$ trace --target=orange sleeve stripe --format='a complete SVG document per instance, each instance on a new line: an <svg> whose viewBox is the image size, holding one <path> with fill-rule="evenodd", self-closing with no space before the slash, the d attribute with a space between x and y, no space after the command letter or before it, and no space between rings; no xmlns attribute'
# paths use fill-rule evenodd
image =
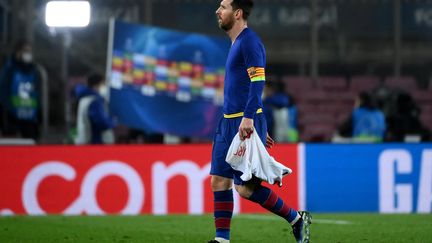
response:
<svg viewBox="0 0 432 243"><path fill-rule="evenodd" d="M247 69L248 73L259 72L264 72L264 68L262 67L251 67Z"/></svg>
<svg viewBox="0 0 432 243"><path fill-rule="evenodd" d="M253 77L259 76L262 76L266 74L263 72L261 73L257 73L253 75L248 75L252 78Z"/></svg>
<svg viewBox="0 0 432 243"><path fill-rule="evenodd" d="M248 73L249 76L252 82L254 81L263 80L265 81L265 69L262 67L251 67L247 69Z"/></svg>

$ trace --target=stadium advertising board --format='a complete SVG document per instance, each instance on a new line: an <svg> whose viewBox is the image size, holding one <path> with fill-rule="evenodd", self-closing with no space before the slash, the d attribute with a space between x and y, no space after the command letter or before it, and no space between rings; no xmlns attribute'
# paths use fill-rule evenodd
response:
<svg viewBox="0 0 432 243"><path fill-rule="evenodd" d="M418 144L414 145L404 144L372 145L368 144L362 145L339 145L311 144L306 146L306 208L311 211L324 212L370 212L393 213L432 213L432 144Z"/></svg>
<svg viewBox="0 0 432 243"><path fill-rule="evenodd" d="M0 147L0 214L28 214L32 215L55 214L68 214L72 215L89 214L167 214L180 213L199 214L212 212L212 195L209 176L211 145L183 145L177 146L148 145L144 146L75 146ZM304 145L277 145L270 152L278 160L294 170L293 174L285 177L283 188L273 187L293 208L305 208L313 212L369 212L392 213L432 213L432 144L342 145L318 144ZM264 212L260 207L245 200L236 200L235 212L240 213Z"/></svg>
<svg viewBox="0 0 432 243"><path fill-rule="evenodd" d="M180 32L156 27L113 21L111 31L111 44L108 65L109 69L107 75L111 89L110 96L110 110L125 125L152 133L168 133L181 136L206 137L211 137L221 114L221 107L223 99L224 66L230 43L228 38L209 37L204 35Z"/></svg>
<svg viewBox="0 0 432 243"><path fill-rule="evenodd" d="M184 213L193 214L212 213L213 201L209 177L211 145L181 145L177 146L148 145L144 146L48 146L26 147L0 147L0 215L19 214L40 215L51 214L80 215L126 214L130 215L145 214L163 214ZM276 159L294 170L293 174L285 177L283 187L272 186L289 204L296 208L298 207L298 186L297 145L278 145L270 152ZM236 194L235 213L265 212L262 208L245 200L239 200Z"/></svg>

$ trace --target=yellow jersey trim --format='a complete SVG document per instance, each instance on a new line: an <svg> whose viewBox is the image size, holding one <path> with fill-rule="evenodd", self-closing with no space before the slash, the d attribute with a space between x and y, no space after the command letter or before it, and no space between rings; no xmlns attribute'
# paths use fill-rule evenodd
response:
<svg viewBox="0 0 432 243"><path fill-rule="evenodd" d="M239 113L225 114L224 113L224 118L233 118L242 117L244 114L244 112L237 112ZM256 113L258 114L263 112L262 109L263 108L259 108Z"/></svg>

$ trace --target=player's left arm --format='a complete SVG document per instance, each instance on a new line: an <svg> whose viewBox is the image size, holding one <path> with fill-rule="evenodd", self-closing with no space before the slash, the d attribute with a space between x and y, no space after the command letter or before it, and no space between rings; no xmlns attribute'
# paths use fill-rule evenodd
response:
<svg viewBox="0 0 432 243"><path fill-rule="evenodd" d="M265 51L263 46L261 42L257 40L253 39L242 43L241 48L242 53L244 57L245 63L250 81L250 84L248 98L244 112L244 116L240 125L239 130L241 139L248 137L253 130L253 119L257 111L260 107L260 101L262 94L264 86L265 78Z"/></svg>

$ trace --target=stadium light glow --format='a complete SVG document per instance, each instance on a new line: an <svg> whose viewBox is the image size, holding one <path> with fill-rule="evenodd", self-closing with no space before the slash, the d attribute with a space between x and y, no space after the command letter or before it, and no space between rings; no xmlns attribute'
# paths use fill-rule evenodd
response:
<svg viewBox="0 0 432 243"><path fill-rule="evenodd" d="M91 13L90 8L90 3L87 1L51 1L46 4L45 21L47 26L52 27L84 27L88 25L90 21L90 17Z"/></svg>

